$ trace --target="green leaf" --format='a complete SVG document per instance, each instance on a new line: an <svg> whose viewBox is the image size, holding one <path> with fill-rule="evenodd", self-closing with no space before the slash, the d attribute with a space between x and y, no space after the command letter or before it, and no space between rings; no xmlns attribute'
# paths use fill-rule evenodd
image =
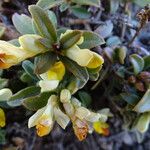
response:
<svg viewBox="0 0 150 150"><path fill-rule="evenodd" d="M103 23L104 24L99 25L99 26L95 31L95 32L104 38L106 38L110 36L114 27L112 21L108 20Z"/></svg>
<svg viewBox="0 0 150 150"><path fill-rule="evenodd" d="M64 0L39 0L36 5L37 5L44 9L50 9L59 5L64 2L62 1Z"/></svg>
<svg viewBox="0 0 150 150"><path fill-rule="evenodd" d="M137 95L130 93L121 93L120 95L123 100L124 100L129 104L134 106L135 105L139 102L139 97Z"/></svg>
<svg viewBox="0 0 150 150"><path fill-rule="evenodd" d="M84 37L84 41L79 47L84 49L85 48L91 49L92 48L96 47L105 43L104 39L101 37L96 33L87 31L83 31L83 35L82 36Z"/></svg>
<svg viewBox="0 0 150 150"><path fill-rule="evenodd" d="M83 106L87 107L90 106L91 102L92 102L92 98L91 97L88 93L83 91L79 91L78 94Z"/></svg>
<svg viewBox="0 0 150 150"><path fill-rule="evenodd" d="M3 36L6 30L7 29L3 26L0 26L0 38Z"/></svg>
<svg viewBox="0 0 150 150"><path fill-rule="evenodd" d="M134 108L133 110L137 112L140 112L141 113L150 111L150 89L147 90L147 91L139 102Z"/></svg>
<svg viewBox="0 0 150 150"><path fill-rule="evenodd" d="M39 94L39 95L27 98L25 98L22 104L28 109L34 111L35 111L45 106L46 106L47 102L49 98L52 94L51 92L46 92Z"/></svg>
<svg viewBox="0 0 150 150"><path fill-rule="evenodd" d="M69 3L65 2L63 2L60 6L59 8L61 12L63 12L67 10L70 6Z"/></svg>
<svg viewBox="0 0 150 150"><path fill-rule="evenodd" d="M35 75L34 70L34 64L28 60L25 60L22 64L23 69L24 69L29 76L36 81L39 81L39 78Z"/></svg>
<svg viewBox="0 0 150 150"><path fill-rule="evenodd" d="M107 46L113 47L114 46L120 45L121 43L121 41L119 37L117 36L110 36L112 37L108 38L106 42Z"/></svg>
<svg viewBox="0 0 150 150"><path fill-rule="evenodd" d="M21 81L29 84L33 84L33 81L31 77L25 72L21 75L20 79Z"/></svg>
<svg viewBox="0 0 150 150"><path fill-rule="evenodd" d="M41 55L36 57L35 59L35 63L33 64L35 64L35 68L34 72L37 74L41 74L44 73L50 69L55 63L57 59L57 55L51 52L46 52L48 53L41 54Z"/></svg>
<svg viewBox="0 0 150 150"><path fill-rule="evenodd" d="M62 34L63 34L67 31L65 30L69 30L66 28L61 28L57 30L57 34L59 38L61 35Z"/></svg>
<svg viewBox="0 0 150 150"><path fill-rule="evenodd" d="M142 71L144 67L144 59L140 56L136 54L132 54L131 56L130 54L130 60L132 64L134 71L135 76L136 75Z"/></svg>
<svg viewBox="0 0 150 150"><path fill-rule="evenodd" d="M83 81L78 78L74 77L76 76L71 76L69 82L68 86L67 87L68 90L73 94L77 92L78 90L83 88L87 82L88 81Z"/></svg>
<svg viewBox="0 0 150 150"><path fill-rule="evenodd" d="M100 0L72 0L72 2L82 5L89 5L99 7L100 5Z"/></svg>
<svg viewBox="0 0 150 150"><path fill-rule="evenodd" d="M65 35L60 39L60 47L64 50L68 49L77 43L80 39L82 35L82 32L78 30L76 30L72 31L72 32Z"/></svg>
<svg viewBox="0 0 150 150"><path fill-rule="evenodd" d="M145 57L144 58L144 69L146 70L150 68L150 55Z"/></svg>
<svg viewBox="0 0 150 150"><path fill-rule="evenodd" d="M34 31L32 25L32 19L29 17L25 15L24 14L20 15L16 13L15 13L12 18L13 23L18 32L20 32L22 35L27 34L34 34Z"/></svg>
<svg viewBox="0 0 150 150"><path fill-rule="evenodd" d="M54 28L53 24L49 18L48 14L43 10L39 7L34 5L30 5L32 6L29 6L29 10L31 14L37 29L41 36L45 37L45 38L49 39L53 42L56 42L57 40L57 36L55 26Z"/></svg>
<svg viewBox="0 0 150 150"><path fill-rule="evenodd" d="M149 4L150 4L150 0L134 0L134 4L135 3L140 6L143 7Z"/></svg>
<svg viewBox="0 0 150 150"><path fill-rule="evenodd" d="M6 144L6 131L2 129L0 129L0 145Z"/></svg>
<svg viewBox="0 0 150 150"><path fill-rule="evenodd" d="M49 10L47 11L48 15L49 18L53 24L54 27L57 28L57 19L55 13L52 11Z"/></svg>
<svg viewBox="0 0 150 150"><path fill-rule="evenodd" d="M88 10L82 7L78 6L72 6L71 9L72 13L77 17L82 19L86 19L90 18L91 15L89 11L88 13Z"/></svg>
<svg viewBox="0 0 150 150"><path fill-rule="evenodd" d="M124 64L124 60L125 60L127 54L127 50L126 47L121 47L119 50L119 60L121 64Z"/></svg>
<svg viewBox="0 0 150 150"><path fill-rule="evenodd" d="M149 127L150 119L150 113L144 113L139 116L134 124L134 128L136 128L139 132L143 133L147 131Z"/></svg>
<svg viewBox="0 0 150 150"><path fill-rule="evenodd" d="M73 75L81 80L81 81L86 82L88 81L89 77L88 73L86 68L84 67L79 66L77 63L71 60L66 57L61 57L61 60L64 64L67 69L72 73L73 73Z"/></svg>
<svg viewBox="0 0 150 150"><path fill-rule="evenodd" d="M12 96L9 100L8 102L7 100L7 103L8 105L13 107L20 106L24 100L25 98L37 95L40 93L40 87L32 86L30 87L28 87L18 92Z"/></svg>
<svg viewBox="0 0 150 150"><path fill-rule="evenodd" d="M8 85L8 79L0 78L0 89L2 89Z"/></svg>
<svg viewBox="0 0 150 150"><path fill-rule="evenodd" d="M124 64L124 61L126 57L127 53L127 51L126 47L117 47L116 49L115 47L114 59L118 59L117 60L119 59L119 62L122 64Z"/></svg>

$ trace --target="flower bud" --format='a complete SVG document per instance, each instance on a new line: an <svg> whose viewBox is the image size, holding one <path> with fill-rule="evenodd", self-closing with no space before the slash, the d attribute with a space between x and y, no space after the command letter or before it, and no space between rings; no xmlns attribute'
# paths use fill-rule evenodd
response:
<svg viewBox="0 0 150 150"><path fill-rule="evenodd" d="M60 94L60 100L63 104L64 103L70 102L71 96L71 94L69 90L65 89L63 89Z"/></svg>

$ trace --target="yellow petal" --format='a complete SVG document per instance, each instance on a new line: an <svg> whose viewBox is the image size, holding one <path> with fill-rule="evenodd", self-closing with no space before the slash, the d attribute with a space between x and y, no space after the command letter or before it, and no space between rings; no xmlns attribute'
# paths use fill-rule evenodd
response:
<svg viewBox="0 0 150 150"><path fill-rule="evenodd" d="M41 53L46 51L46 49L43 45L38 42L39 39L42 38L41 36L29 34L25 34L27 35L24 35L20 37L19 38L19 42L22 48L25 50L35 54L36 52L36 54Z"/></svg>
<svg viewBox="0 0 150 150"><path fill-rule="evenodd" d="M99 121L93 123L93 127L96 132L100 134L107 135L109 135L109 130L108 129L109 125L107 123Z"/></svg>
<svg viewBox="0 0 150 150"><path fill-rule="evenodd" d="M52 123L50 118L49 120L49 116L42 116L39 121L37 125L36 126L38 136L42 137L43 136L48 135L52 129L53 125L53 121Z"/></svg>
<svg viewBox="0 0 150 150"><path fill-rule="evenodd" d="M104 63L104 59L98 54L94 52L93 51L93 56L94 56L88 64L87 67L90 68L96 68L100 66Z"/></svg>
<svg viewBox="0 0 150 150"><path fill-rule="evenodd" d="M28 53L25 52L27 51L24 51L20 48L13 45L7 42L3 41L0 40L0 67L1 69L5 69L17 64L23 60L25 59L23 58L27 56L28 58Z"/></svg>
<svg viewBox="0 0 150 150"><path fill-rule="evenodd" d="M89 64L93 57L93 55L91 51L87 49L81 49L77 46L76 45L72 47L71 48L66 50L66 56L68 57L77 63L81 66L85 67Z"/></svg>
<svg viewBox="0 0 150 150"><path fill-rule="evenodd" d="M3 109L0 108L0 127L4 127L6 123L4 122L6 121L5 118L5 114L3 110Z"/></svg>
<svg viewBox="0 0 150 150"><path fill-rule="evenodd" d="M40 75L43 80L60 80L58 81L62 80L65 74L65 67L61 61L57 62L56 62L53 67L52 67L45 73Z"/></svg>
<svg viewBox="0 0 150 150"><path fill-rule="evenodd" d="M14 45L7 42L3 41L0 40L0 69L5 69L17 64L26 59L34 56L40 53L42 53L46 51L47 49L39 43L36 41L41 38L40 36L36 35L24 35L20 37L19 36L19 40L21 47L14 46Z"/></svg>

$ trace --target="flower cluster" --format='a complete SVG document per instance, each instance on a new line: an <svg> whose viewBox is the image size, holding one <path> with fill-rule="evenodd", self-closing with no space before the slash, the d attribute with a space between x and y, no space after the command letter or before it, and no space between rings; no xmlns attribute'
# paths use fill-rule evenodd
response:
<svg viewBox="0 0 150 150"><path fill-rule="evenodd" d="M72 96L71 95L70 91L66 89L63 89L60 94L60 96L55 95L51 95L48 101L46 106L38 110L34 115L30 117L28 124L29 129L30 128L36 126L38 136L44 136L48 134L49 134L53 127L55 120L64 130L70 121L71 121L73 125L74 132L78 139L81 141L85 139L88 133L92 133L93 129L94 130L101 134L108 135L108 125L105 123L107 119L108 115L108 114L101 113L97 113L93 112L82 106L80 101Z"/></svg>

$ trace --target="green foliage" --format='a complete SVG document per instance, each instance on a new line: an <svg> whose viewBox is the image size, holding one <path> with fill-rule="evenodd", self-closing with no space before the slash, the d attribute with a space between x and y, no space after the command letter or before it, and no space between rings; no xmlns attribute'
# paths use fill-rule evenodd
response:
<svg viewBox="0 0 150 150"><path fill-rule="evenodd" d="M39 7L37 6L32 5L34 6L30 6L29 8L30 14L31 12L32 17L34 20L34 22L36 26L37 30L40 34L42 36L49 39L53 42L56 42L57 40L56 30L53 24L50 20L47 13Z"/></svg>
<svg viewBox="0 0 150 150"><path fill-rule="evenodd" d="M39 80L37 76L35 75L34 70L34 65L31 61L27 60L23 62L22 65L23 68L26 72L33 80L38 81Z"/></svg>
<svg viewBox="0 0 150 150"><path fill-rule="evenodd" d="M5 130L1 129L0 130L0 144L5 144L6 142L6 137L5 139L6 134Z"/></svg>
<svg viewBox="0 0 150 150"><path fill-rule="evenodd" d="M57 59L57 58L56 54L48 52L46 53L45 53L41 55L36 57L34 63L35 69L34 70L35 74L40 74L44 73L54 65Z"/></svg>
<svg viewBox="0 0 150 150"><path fill-rule="evenodd" d="M72 6L71 9L72 13L77 17L82 19L86 19L90 18L91 14L87 11L88 10L84 8L79 6Z"/></svg>
<svg viewBox="0 0 150 150"><path fill-rule="evenodd" d="M150 111L150 100L149 102L150 96L150 90L149 88L142 98L134 108L135 111L142 113Z"/></svg>
<svg viewBox="0 0 150 150"><path fill-rule="evenodd" d="M22 90L21 90L12 96L9 100L8 102L7 100L7 104L12 107L14 107L22 105L22 104L25 98L26 99L28 97L34 96L39 94L40 92L40 87L32 86L30 87L28 87Z"/></svg>
<svg viewBox="0 0 150 150"><path fill-rule="evenodd" d="M135 76L136 75L142 71L144 67L144 61L142 57L136 54L132 54L131 56L130 54L130 60L132 64L134 71Z"/></svg>
<svg viewBox="0 0 150 150"><path fill-rule="evenodd" d="M92 98L91 97L87 92L81 91L79 92L78 93L78 94L83 106L87 107L90 106L91 102L92 102Z"/></svg>
<svg viewBox="0 0 150 150"><path fill-rule="evenodd" d="M29 17L25 15L24 14L20 15L16 13L15 13L12 18L13 23L15 27L18 31L19 32L22 34L34 34L34 31L32 25L32 19Z"/></svg>
<svg viewBox="0 0 150 150"><path fill-rule="evenodd" d="M60 41L60 46L62 49L63 50L69 49L71 47L77 43L80 39L82 35L82 32L77 30L74 30L74 31L63 36Z"/></svg>
<svg viewBox="0 0 150 150"><path fill-rule="evenodd" d="M61 57L61 60L69 71L72 73L74 73L72 74L81 80L81 81L86 82L89 80L89 76L86 68L84 67L79 66L77 63L71 60L66 57Z"/></svg>
<svg viewBox="0 0 150 150"><path fill-rule="evenodd" d="M7 29L3 26L0 26L0 38L3 36L6 30Z"/></svg>
<svg viewBox="0 0 150 150"><path fill-rule="evenodd" d="M90 49L103 44L105 43L104 39L102 37L95 33L87 31L83 31L84 42L80 45L80 48L84 48L82 49L86 48Z"/></svg>
<svg viewBox="0 0 150 150"><path fill-rule="evenodd" d="M24 106L28 109L30 110L35 111L45 106L46 106L47 102L49 98L52 94L53 93L47 92L48 93L45 92L43 93L42 93L38 95L29 97L24 99L22 105L23 103L23 107Z"/></svg>
<svg viewBox="0 0 150 150"><path fill-rule="evenodd" d="M55 7L59 5L64 1L62 0L39 0L37 4L39 6L44 9L49 9L53 7Z"/></svg>

